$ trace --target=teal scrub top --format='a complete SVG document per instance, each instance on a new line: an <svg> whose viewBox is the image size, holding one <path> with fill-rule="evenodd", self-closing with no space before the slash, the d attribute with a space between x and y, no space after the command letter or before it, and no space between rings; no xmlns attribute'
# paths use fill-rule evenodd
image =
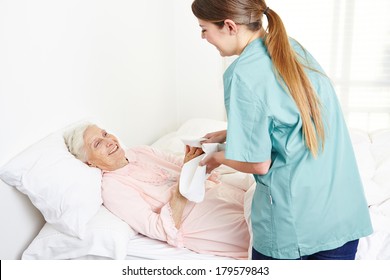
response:
<svg viewBox="0 0 390 280"><path fill-rule="evenodd" d="M262 254L279 259L294 259L321 251L337 248L350 241L372 234L372 227L362 184L349 135L338 100L331 82L315 59L295 41L291 40L291 44L304 64L319 71L306 70L310 80L320 99L326 135L324 149L315 159L306 147L302 134L302 121L297 107L292 98L281 84L274 72L272 63L262 39L256 39L247 46L242 53L229 67L224 74L224 92L228 123L225 157L232 160L246 162L263 162L271 158L272 163L268 173L264 175L254 175L257 184L253 199L251 217L253 236L253 247Z"/></svg>

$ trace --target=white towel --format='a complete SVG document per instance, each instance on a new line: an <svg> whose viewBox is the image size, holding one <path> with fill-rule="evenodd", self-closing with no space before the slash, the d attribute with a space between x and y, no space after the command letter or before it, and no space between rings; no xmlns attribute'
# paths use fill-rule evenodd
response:
<svg viewBox="0 0 390 280"><path fill-rule="evenodd" d="M201 144L200 142L207 139L203 138L191 140L186 139L182 139L183 143L190 146L195 147L201 147L204 152L205 153L189 161L183 165L180 177L179 190L181 194L189 200L198 203L203 201L205 193L205 182L208 176L206 173L206 166L199 166L200 161L212 153L220 151L225 149L225 144L213 143L207 143Z"/></svg>

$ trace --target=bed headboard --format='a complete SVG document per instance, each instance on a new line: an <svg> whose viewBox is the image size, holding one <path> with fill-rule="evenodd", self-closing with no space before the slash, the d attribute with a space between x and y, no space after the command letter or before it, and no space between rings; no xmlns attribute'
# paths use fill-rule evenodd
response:
<svg viewBox="0 0 390 280"><path fill-rule="evenodd" d="M27 196L19 192L19 191L0 180L0 195L2 203L2 211L0 211L0 219L2 226L0 233L0 259L5 260L16 259L20 259L23 252L35 237L38 233L44 224L44 220L41 214L33 205Z"/></svg>

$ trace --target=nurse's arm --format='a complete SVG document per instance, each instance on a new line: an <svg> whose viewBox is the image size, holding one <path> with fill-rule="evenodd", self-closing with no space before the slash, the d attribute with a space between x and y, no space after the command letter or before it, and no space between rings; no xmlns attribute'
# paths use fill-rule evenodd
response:
<svg viewBox="0 0 390 280"><path fill-rule="evenodd" d="M212 154L200 162L200 165L207 165L206 172L209 173L216 168L222 164L230 167L238 171L245 173L263 175L267 174L271 165L271 161L270 159L264 162L253 163L249 162L243 162L231 160L225 158L225 151L221 151Z"/></svg>
<svg viewBox="0 0 390 280"><path fill-rule="evenodd" d="M238 171L245 173L255 174L262 175L266 175L268 172L271 164L271 160L268 160L264 162L254 163L246 162L242 162L230 160L225 159L224 163L221 163L228 166Z"/></svg>

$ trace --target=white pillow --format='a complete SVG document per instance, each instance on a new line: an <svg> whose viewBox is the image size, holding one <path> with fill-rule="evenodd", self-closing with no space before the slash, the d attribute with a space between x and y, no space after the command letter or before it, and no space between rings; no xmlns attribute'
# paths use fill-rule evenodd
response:
<svg viewBox="0 0 390 280"><path fill-rule="evenodd" d="M194 136L198 138L203 136L208 133L217 131L224 130L227 128L227 122L218 120L210 119L194 118L188 120L180 126L180 128L176 131L180 135L184 135Z"/></svg>
<svg viewBox="0 0 390 280"><path fill-rule="evenodd" d="M59 232L53 227L50 224L46 223L37 236L25 251L22 256L23 260L41 259L45 260L60 259L70 259L83 258L89 256L95 256L113 259L124 259L127 254L128 241L138 234L128 226L129 225L111 213L103 205L98 212L87 225L85 236L83 240Z"/></svg>
<svg viewBox="0 0 390 280"><path fill-rule="evenodd" d="M58 230L64 233L82 238L85 231L86 225L97 212L102 204L101 193L101 171L90 167L75 158L67 149L61 131L59 131L48 136L36 143L32 145L12 159L0 169L0 178L8 184L15 187L21 192L27 195L31 201L40 211L47 222L51 224Z"/></svg>
<svg viewBox="0 0 390 280"><path fill-rule="evenodd" d="M165 135L152 144L152 147L177 155L183 155L185 150L184 145L182 141L183 138L190 139L202 138L205 134L216 131L223 130L227 128L227 123L224 121L215 120L211 119L193 118L188 120L181 125L178 130Z"/></svg>

